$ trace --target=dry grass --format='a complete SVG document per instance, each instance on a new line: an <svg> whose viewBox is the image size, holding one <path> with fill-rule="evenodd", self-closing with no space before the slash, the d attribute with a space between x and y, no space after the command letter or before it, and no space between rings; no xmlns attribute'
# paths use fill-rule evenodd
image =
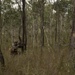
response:
<svg viewBox="0 0 75 75"><path fill-rule="evenodd" d="M0 74L1 75L73 75L75 74L70 74L71 71L69 67L68 58L68 49L65 49L65 48L61 50L57 51L56 52L50 49L48 49L45 47L42 51L42 55L41 52L40 48L32 49L32 48L27 50L24 54L16 55L17 56L12 56L10 55L10 51L8 50L4 50L3 52L5 60L6 66L4 72Z"/></svg>

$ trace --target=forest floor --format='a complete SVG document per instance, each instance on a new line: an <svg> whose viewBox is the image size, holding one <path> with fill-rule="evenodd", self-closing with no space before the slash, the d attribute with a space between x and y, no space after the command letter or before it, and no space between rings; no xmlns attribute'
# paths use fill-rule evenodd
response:
<svg viewBox="0 0 75 75"><path fill-rule="evenodd" d="M10 55L10 51L8 50L3 51L4 56L5 60L5 65L6 65L5 69L2 74L3 75L73 75L75 74L71 74L71 72L70 67L71 69L69 62L69 52L68 48L65 48L61 50L57 51L55 49L55 51L51 49L47 49L46 46L41 52L41 49L39 48L31 49L33 48L28 49L25 53L16 55Z"/></svg>

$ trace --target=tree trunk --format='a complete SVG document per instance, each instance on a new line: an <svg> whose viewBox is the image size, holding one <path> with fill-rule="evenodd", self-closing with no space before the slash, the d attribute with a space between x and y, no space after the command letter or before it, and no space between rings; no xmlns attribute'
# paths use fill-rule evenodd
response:
<svg viewBox="0 0 75 75"><path fill-rule="evenodd" d="M40 26L41 32L41 47L44 47L44 0L39 0L40 6L40 16L41 22Z"/></svg>
<svg viewBox="0 0 75 75"><path fill-rule="evenodd" d="M44 0L38 0L40 8L39 7L40 11L39 9L40 19L40 25L41 35L40 39L41 37L40 41L41 45L40 56L40 63L39 61L40 69L39 75L40 73L40 75L44 73L43 64L43 56L44 52L43 54L44 41Z"/></svg>
<svg viewBox="0 0 75 75"><path fill-rule="evenodd" d="M26 17L25 4L25 0L22 0L23 5L23 9L22 18L22 24L23 28L22 41L24 46L23 47L23 51L27 49L27 37L26 24Z"/></svg>
<svg viewBox="0 0 75 75"><path fill-rule="evenodd" d="M56 44L55 49L56 47L59 48L60 46L60 13L59 9L57 9L56 14L56 20L55 33L55 46ZM58 3L60 0L57 0ZM58 4L57 7L58 8L59 8Z"/></svg>
<svg viewBox="0 0 75 75"><path fill-rule="evenodd" d="M72 22L72 26L71 39L71 48L75 49L75 1L73 1L73 7L74 5L73 9L74 7L73 11L73 15Z"/></svg>
<svg viewBox="0 0 75 75"><path fill-rule="evenodd" d="M0 1L0 61L1 67L4 67L5 63L3 55L1 50L2 48L1 49L2 41L2 25L1 12L1 0Z"/></svg>

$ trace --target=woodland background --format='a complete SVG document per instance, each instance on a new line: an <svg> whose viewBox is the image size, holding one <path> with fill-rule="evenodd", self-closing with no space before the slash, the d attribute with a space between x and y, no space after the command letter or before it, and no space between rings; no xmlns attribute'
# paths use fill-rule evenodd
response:
<svg viewBox="0 0 75 75"><path fill-rule="evenodd" d="M74 48L75 44L75 1L73 0L31 0L27 1L23 0L0 0L0 51L3 56L5 65L6 66L2 68L1 66L0 71L0 75L75 75L75 50L74 52L75 46ZM26 50L25 48L24 53L21 53L17 55L11 55L11 49L14 41L19 40L19 35L23 41L23 35L22 37L23 29L25 29L24 31L25 36L24 37L25 41L24 41L26 45ZM23 1L25 5L25 9L23 11ZM0 59L0 63L1 61L3 59ZM24 12L24 13L21 12L25 11ZM24 24L24 28L23 26Z"/></svg>

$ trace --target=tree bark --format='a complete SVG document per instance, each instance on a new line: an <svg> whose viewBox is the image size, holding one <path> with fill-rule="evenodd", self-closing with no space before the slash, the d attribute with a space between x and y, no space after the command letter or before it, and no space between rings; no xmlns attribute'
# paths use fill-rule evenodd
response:
<svg viewBox="0 0 75 75"><path fill-rule="evenodd" d="M40 26L41 32L41 47L44 47L44 0L39 0L40 6L40 16L41 22Z"/></svg>
<svg viewBox="0 0 75 75"><path fill-rule="evenodd" d="M72 17L73 15L72 22L72 26L71 39L71 48L75 49L75 1L73 1L73 7L74 5L73 10L73 14Z"/></svg>
<svg viewBox="0 0 75 75"><path fill-rule="evenodd" d="M27 49L27 37L26 24L26 17L25 4L25 0L22 0L23 6L22 10L23 8L22 18L22 25L23 29L22 40L24 46L23 47L23 51Z"/></svg>
<svg viewBox="0 0 75 75"><path fill-rule="evenodd" d="M60 14L61 12L59 10L59 6L57 5L56 17L56 21L55 32L55 46L56 44L55 49L56 47L59 48L60 46ZM60 1L61 0L57 0L58 4Z"/></svg>
<svg viewBox="0 0 75 75"><path fill-rule="evenodd" d="M2 24L1 11L1 0L0 1L0 61L1 67L4 67L5 63L2 51L1 52L2 48L1 46L2 44Z"/></svg>

